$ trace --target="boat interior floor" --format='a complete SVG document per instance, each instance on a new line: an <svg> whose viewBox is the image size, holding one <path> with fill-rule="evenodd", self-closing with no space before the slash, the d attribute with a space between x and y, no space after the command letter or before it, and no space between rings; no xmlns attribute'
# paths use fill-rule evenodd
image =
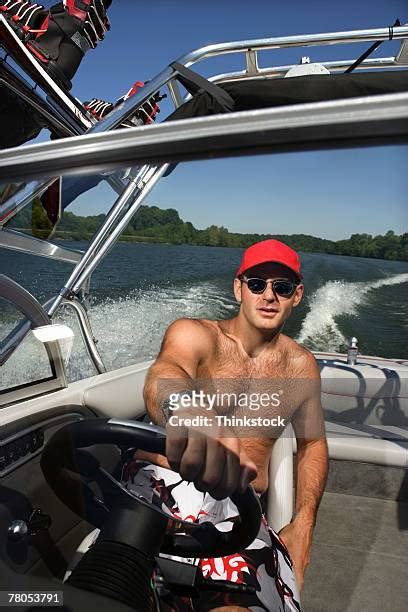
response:
<svg viewBox="0 0 408 612"><path fill-rule="evenodd" d="M302 595L302 602L306 612L357 612L368 611L373 612L387 610L394 611L406 609L408 598L408 582L407 578L408 558L408 502L331 492L326 492L320 505L314 537L311 562L308 570Z"/></svg>

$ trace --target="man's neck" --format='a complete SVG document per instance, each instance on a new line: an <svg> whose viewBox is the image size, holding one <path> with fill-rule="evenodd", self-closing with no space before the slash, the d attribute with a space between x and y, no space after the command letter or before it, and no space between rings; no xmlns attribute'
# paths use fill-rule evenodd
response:
<svg viewBox="0 0 408 612"><path fill-rule="evenodd" d="M275 348L279 340L281 332L281 328L273 330L261 330L249 324L247 320L239 315L229 321L227 332L239 340L243 348L249 357L254 358L259 356L267 348L271 349Z"/></svg>

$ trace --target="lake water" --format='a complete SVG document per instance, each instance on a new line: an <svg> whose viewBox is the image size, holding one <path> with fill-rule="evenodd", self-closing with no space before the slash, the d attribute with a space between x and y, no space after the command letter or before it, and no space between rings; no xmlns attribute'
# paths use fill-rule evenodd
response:
<svg viewBox="0 0 408 612"><path fill-rule="evenodd" d="M109 370L152 357L158 352L163 334L169 323L179 317L230 318L238 312L232 289L234 272L238 268L243 249L229 248L136 244L123 243L117 245L92 276L89 314L99 349ZM396 358L407 358L408 332L408 263L310 253L300 253L305 287L305 298L285 326L285 333L312 349L328 351L345 351L350 337L357 336L361 353ZM57 294L70 272L71 265L0 249L0 270L20 283L42 302ZM76 334L75 349L69 368L69 378L73 380L95 373L83 349L78 328L72 314L67 311L62 318L72 326ZM7 323L4 311L0 316L0 337L4 337ZM64 247L85 248L85 243L64 242ZM35 364L26 363L27 369Z"/></svg>

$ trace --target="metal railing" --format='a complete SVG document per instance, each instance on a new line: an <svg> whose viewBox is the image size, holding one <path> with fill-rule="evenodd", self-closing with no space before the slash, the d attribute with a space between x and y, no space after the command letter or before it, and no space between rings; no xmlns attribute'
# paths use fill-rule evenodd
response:
<svg viewBox="0 0 408 612"><path fill-rule="evenodd" d="M228 54L243 54L245 70L239 74L239 79L253 78L258 75L266 76L258 66L258 53L262 51L298 47L304 47L392 40L398 40L405 41L408 37L408 25L398 27L328 33L309 35L269 38L217 44L206 46L181 56L176 62L185 66L190 67L206 59ZM173 81L177 81L178 72L173 66L174 62L144 86L141 91L130 98L101 122L89 130L97 133L116 128L125 120L140 106L165 85L169 87L172 100L178 104L182 98L178 95ZM382 68L395 67L395 58L385 58ZM344 68L349 67L355 60L341 62ZM229 75L222 75L226 80Z"/></svg>
<svg viewBox="0 0 408 612"><path fill-rule="evenodd" d="M90 133L78 139L72 138L0 152L0 180L9 177L55 174L72 174L86 166L99 170L109 167L142 164L145 160L152 166L158 166L164 163L224 156L301 150L331 146L353 146L361 144L380 144L390 140L406 142L408 126L408 92L320 102L316 102L227 114L180 120L147 127L120 130L100 134ZM99 232L107 233L103 226ZM147 182L143 189L149 189Z"/></svg>

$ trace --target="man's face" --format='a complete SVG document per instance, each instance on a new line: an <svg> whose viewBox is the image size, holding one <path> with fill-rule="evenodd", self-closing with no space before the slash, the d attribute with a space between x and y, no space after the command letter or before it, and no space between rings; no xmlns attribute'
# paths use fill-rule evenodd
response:
<svg viewBox="0 0 408 612"><path fill-rule="evenodd" d="M288 297L283 297L279 295L273 290L271 282L268 282L264 292L259 294L252 293L248 287L247 283L239 279L235 279L234 284L234 291L237 301L241 303L240 314L244 316L250 324L258 329L266 331L272 331L279 330L290 315L293 308L299 304L303 295L303 285L298 284L292 296ZM244 279L255 278L260 278L269 281L278 280L290 280L288 281L299 283L299 280L293 272L285 266L276 263L268 262L254 267L246 271L244 275Z"/></svg>

